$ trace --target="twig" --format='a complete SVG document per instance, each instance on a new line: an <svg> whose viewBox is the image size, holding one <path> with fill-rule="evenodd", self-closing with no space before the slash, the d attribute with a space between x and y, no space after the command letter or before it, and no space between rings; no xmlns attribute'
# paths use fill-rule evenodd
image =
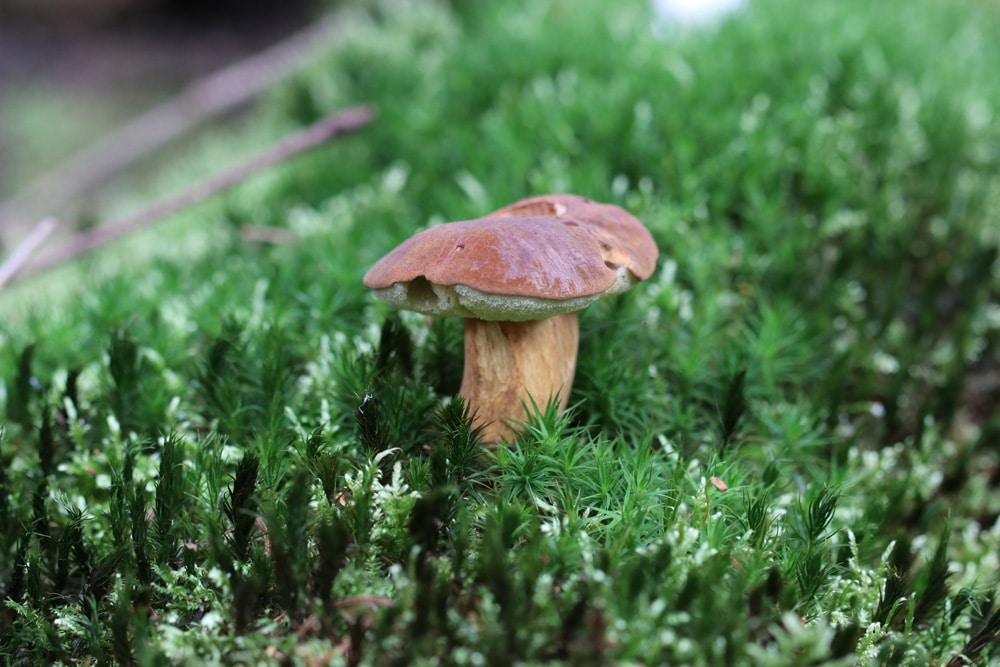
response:
<svg viewBox="0 0 1000 667"><path fill-rule="evenodd" d="M288 137L250 159L226 171L198 183L175 195L159 201L144 209L113 222L98 226L86 232L77 235L52 252L43 256L16 276L18 280L39 273L79 256L230 188L256 173L321 144L337 136L353 132L369 124L374 117L374 112L369 106L357 106L328 116Z"/></svg>
<svg viewBox="0 0 1000 667"><path fill-rule="evenodd" d="M313 49L329 43L337 21L334 16L321 21L258 53L197 80L184 89L181 94L146 112L84 149L52 171L44 175L5 202L0 202L0 225L23 216L35 217L41 207L53 211L101 185L130 165L182 135L210 118L237 108L298 69L305 55Z"/></svg>
<svg viewBox="0 0 1000 667"><path fill-rule="evenodd" d="M55 230L58 226L58 222L53 218L45 218L37 224L33 230L15 249L0 266L0 289L13 278L28 261L37 249Z"/></svg>
<svg viewBox="0 0 1000 667"><path fill-rule="evenodd" d="M245 241L265 244L286 245L291 245L296 241L296 237L294 233L285 228L247 224L240 227L240 238Z"/></svg>

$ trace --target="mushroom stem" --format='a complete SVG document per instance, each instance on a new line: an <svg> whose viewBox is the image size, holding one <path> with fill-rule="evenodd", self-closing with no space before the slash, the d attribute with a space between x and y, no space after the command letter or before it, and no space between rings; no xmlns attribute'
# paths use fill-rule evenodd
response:
<svg viewBox="0 0 1000 667"><path fill-rule="evenodd" d="M522 420L526 418L525 406L530 407L532 398L542 409L551 397L556 397L560 411L566 407L574 375L578 344L578 319L576 311L540 320L515 322L466 319L464 338L465 357L463 377L460 394L475 412L477 425L484 425L484 442L498 442L512 433L506 419Z"/></svg>

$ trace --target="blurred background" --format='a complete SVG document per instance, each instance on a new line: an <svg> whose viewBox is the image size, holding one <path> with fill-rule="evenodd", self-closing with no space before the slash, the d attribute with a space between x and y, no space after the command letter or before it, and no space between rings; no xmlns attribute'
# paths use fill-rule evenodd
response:
<svg viewBox="0 0 1000 667"><path fill-rule="evenodd" d="M258 51L300 29L318 14L316 0L0 0L0 202L126 121L176 94L192 81Z"/></svg>
<svg viewBox="0 0 1000 667"><path fill-rule="evenodd" d="M54 215L83 229L101 215L96 212L96 192L111 182L128 191L141 175L141 166L156 163L151 158L199 139L194 131L219 115L197 107L214 105L204 98L225 96L233 81L242 84L258 76L241 71L221 85L202 85L225 68L254 59L256 53L271 66L277 59L274 45L288 44L287 52L302 54L318 41L325 46L335 39L332 19L324 26L311 27L319 16L330 9L364 5L364 0L0 0L0 258L22 242L43 216ZM654 14L664 27L673 22L699 23L736 9L742 0L649 0ZM202 89L191 98L191 87L215 90L210 96ZM248 104L242 103L227 111L228 118Z"/></svg>
<svg viewBox="0 0 1000 667"><path fill-rule="evenodd" d="M182 90L188 83L261 50L296 32L332 6L352 4L351 0L93 0L0 0L0 202L10 197L40 175L130 119ZM697 23L738 8L743 0L650 0L655 13L665 20Z"/></svg>

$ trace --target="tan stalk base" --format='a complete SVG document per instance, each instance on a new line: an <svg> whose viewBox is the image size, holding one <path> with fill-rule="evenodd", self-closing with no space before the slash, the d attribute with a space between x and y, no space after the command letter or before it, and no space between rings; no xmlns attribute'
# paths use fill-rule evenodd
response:
<svg viewBox="0 0 1000 667"><path fill-rule="evenodd" d="M523 420L528 417L522 405L531 406L529 394L542 410L551 396L559 395L559 409L565 409L573 380L578 346L578 316L572 312L537 321L515 322L496 322L473 319L465 319L465 357L463 378L460 392L477 414L476 424L485 424L484 442L498 442L511 434L510 428L504 423L505 419Z"/></svg>

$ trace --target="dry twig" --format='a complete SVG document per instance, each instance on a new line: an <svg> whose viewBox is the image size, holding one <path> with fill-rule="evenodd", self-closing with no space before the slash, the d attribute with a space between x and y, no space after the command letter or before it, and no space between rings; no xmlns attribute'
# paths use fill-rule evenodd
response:
<svg viewBox="0 0 1000 667"><path fill-rule="evenodd" d="M45 218L37 224L33 230L8 257L0 266L0 289L12 279L30 259L34 253L55 230L58 226L58 222L53 218Z"/></svg>
<svg viewBox="0 0 1000 667"><path fill-rule="evenodd" d="M44 175L5 202L0 202L0 224L37 216L42 211L54 211L106 182L122 170L213 117L238 108L298 69L307 55L321 45L330 43L337 19L331 16L260 52L193 82L181 94L146 112L84 149L52 171Z"/></svg>
<svg viewBox="0 0 1000 667"><path fill-rule="evenodd" d="M16 279L22 279L49 269L149 225L183 209L230 188L254 174L319 145L337 136L353 132L370 123L375 113L369 106L357 106L328 116L288 137L250 159L224 172L202 181L175 195L159 201L144 209L116 221L101 225L75 236L16 275Z"/></svg>

